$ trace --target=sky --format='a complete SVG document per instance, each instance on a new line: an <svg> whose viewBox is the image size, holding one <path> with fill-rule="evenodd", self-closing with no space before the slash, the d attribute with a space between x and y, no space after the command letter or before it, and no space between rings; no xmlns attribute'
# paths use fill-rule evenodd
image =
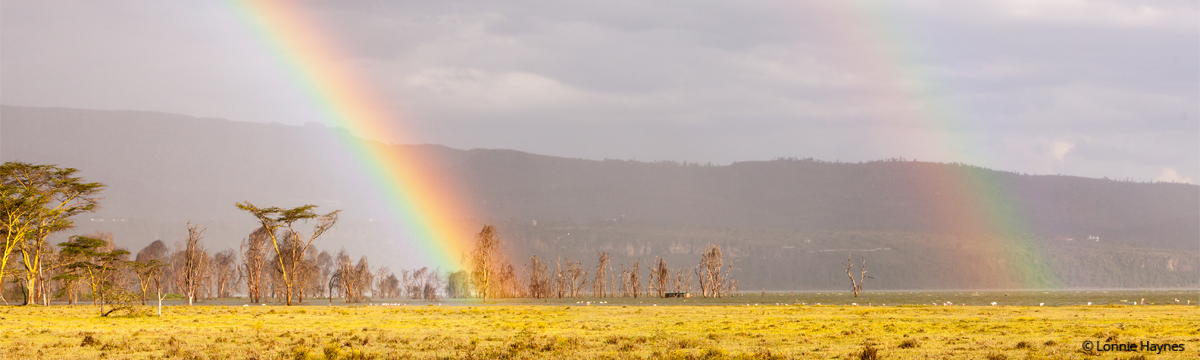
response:
<svg viewBox="0 0 1200 360"><path fill-rule="evenodd" d="M792 157L853 162L889 158L965 163L1012 172L1196 183L1200 178L1200 1L963 0L831 1L613 1L598 2L468 1L294 1L294 9L330 47L325 55L385 108L389 131L357 135L387 142L441 144L460 149L503 148L548 155L593 159L672 160L715 164ZM285 66L285 62L237 11L235 1L106 1L0 0L0 103L11 105L155 111L240 121L332 124Z"/></svg>

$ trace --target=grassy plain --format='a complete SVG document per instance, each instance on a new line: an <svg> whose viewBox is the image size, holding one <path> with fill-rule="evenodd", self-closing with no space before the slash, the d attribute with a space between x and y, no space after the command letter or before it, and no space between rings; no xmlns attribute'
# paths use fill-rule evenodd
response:
<svg viewBox="0 0 1200 360"><path fill-rule="evenodd" d="M491 305L487 306L294 306L170 306L161 317L147 315L100 318L93 306L0 307L0 358L108 359L147 358L351 359L355 358L476 359L565 358L658 359L837 359L858 358L869 343L880 359L1138 359L1196 359L1200 352L1200 307L1187 305L1034 307L1002 306L729 306L569 306ZM1141 342L1184 344L1186 352L1083 352L1083 341L1116 343Z"/></svg>

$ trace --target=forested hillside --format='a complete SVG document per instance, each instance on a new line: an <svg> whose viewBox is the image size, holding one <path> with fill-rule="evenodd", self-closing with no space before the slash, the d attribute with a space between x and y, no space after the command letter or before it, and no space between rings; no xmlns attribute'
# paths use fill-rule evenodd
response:
<svg viewBox="0 0 1200 360"><path fill-rule="evenodd" d="M847 286L843 263L848 252L867 257L874 277L867 288L920 289L1051 287L1200 287L1200 187L1188 184L1126 182L1065 176L1015 174L964 165L894 160L863 163L841 163L793 158L715 166L666 162L570 159L505 150L459 150L436 145L373 145L413 153L440 170L439 179L459 189L478 214L463 223L498 225L514 264L531 256L571 256L594 266L596 250L612 251L615 263L664 256L672 267L694 267L700 249L709 242L724 246L737 268L742 289L840 289ZM112 230L120 243L136 249L156 239L172 241L181 236L188 221L206 224L215 248L233 247L253 229L253 220L231 206L236 200L284 206L314 203L325 209L344 209L343 220L321 248L345 247L385 264L406 250L390 245L387 213L365 188L370 186L344 152L347 132L326 127L247 123L146 112L4 107L0 111L0 160L58 164L78 168L87 179L107 184L101 210L80 220L80 231ZM970 221L947 221L947 214L998 214L995 228L970 226ZM393 267L422 266L394 261Z"/></svg>

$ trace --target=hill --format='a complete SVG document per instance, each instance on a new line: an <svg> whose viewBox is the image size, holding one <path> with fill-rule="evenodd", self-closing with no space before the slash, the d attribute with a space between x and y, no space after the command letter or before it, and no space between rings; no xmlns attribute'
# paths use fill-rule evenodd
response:
<svg viewBox="0 0 1200 360"><path fill-rule="evenodd" d="M514 260L533 254L571 256L587 264L598 250L611 251L617 263L663 255L673 267L691 267L705 243L721 244L736 264L743 289L840 289L846 285L842 258L850 251L866 256L876 279L867 288L929 289L1049 287L1200 287L1200 187L1188 184L1124 182L1066 176L1024 175L964 165L906 161L842 163L803 159L740 162L718 166L682 163L571 159L505 150L458 150L442 146L374 144L392 151L412 152L441 171L442 181L453 182L478 213L476 218L462 220L473 225L498 224ZM319 246L373 255L371 260L397 268L423 265L390 239L386 210L366 189L367 182L341 146L351 136L343 130L319 126L244 123L150 112L61 109L3 106L0 110L0 160L50 163L79 168L87 179L108 184L102 209L80 222L80 231L109 230L134 250L158 238L171 242L182 237L186 221L208 225L210 248L234 247L255 226L251 219L231 206L236 201L286 205L309 203L345 210L342 224ZM971 227L972 213L993 216L1002 227Z"/></svg>

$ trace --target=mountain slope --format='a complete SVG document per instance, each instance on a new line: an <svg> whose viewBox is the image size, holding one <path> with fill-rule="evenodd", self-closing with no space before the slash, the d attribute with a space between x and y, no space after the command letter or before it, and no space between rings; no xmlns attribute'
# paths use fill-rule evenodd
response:
<svg viewBox="0 0 1200 360"><path fill-rule="evenodd" d="M498 224L510 245L510 257L569 255L588 262L599 249L614 252L617 262L664 255L673 267L694 266L697 251L707 243L722 244L739 268L744 288L842 288L845 275L839 264L847 251L868 256L879 273L875 286L882 288L1090 287L1195 287L1200 274L1200 187L1188 184L1132 183L1064 176L1029 176L954 164L889 161L851 164L801 160L739 162L726 166L570 159L504 150L456 150L438 145L371 145L412 153L441 171L440 179L461 190L478 214L462 221L472 227L485 223ZM345 210L342 224L319 247L371 254L374 261L398 268L424 265L390 240L386 208L368 191L370 184L344 149L350 135L336 128L245 123L147 112L5 107L0 108L0 160L52 163L79 168L87 179L108 184L102 209L80 224L80 230L110 230L134 249L156 239L179 239L188 220L208 225L210 248L234 247L254 226L252 219L232 207L234 201L287 206L309 203ZM999 228L971 227L972 213L986 214L998 208Z"/></svg>

